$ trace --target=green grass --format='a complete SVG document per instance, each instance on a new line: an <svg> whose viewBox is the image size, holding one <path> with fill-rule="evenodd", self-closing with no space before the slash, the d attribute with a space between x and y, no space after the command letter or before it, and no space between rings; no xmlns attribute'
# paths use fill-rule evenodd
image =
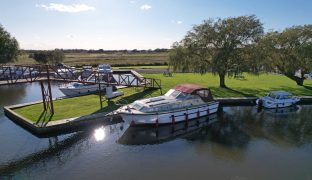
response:
<svg viewBox="0 0 312 180"><path fill-rule="evenodd" d="M305 80L305 87L297 86L295 82L281 75L265 74L258 76L248 74L244 74L245 79L226 78L226 83L229 88L219 88L219 78L209 73L204 75L189 73L174 73L172 77L165 77L161 74L147 74L144 76L163 80L162 81L162 88L163 93L179 84L186 83L192 83L201 85L205 87L209 87L215 97L226 97L259 96L263 96L268 92L274 90L285 90L293 93L299 96L312 96L312 80ZM43 111L42 104L33 105L13 110L17 113L35 122L39 121L56 120L64 119L86 115L103 111L108 112L118 108L118 102L122 102L123 104L127 104L139 99L156 96L160 95L160 91L156 90L152 91L143 91L142 88L127 88L121 90L124 92L124 96L116 98L109 102L109 107L106 102L102 104L106 107L102 110L100 110L99 96L95 95L90 95L54 101L55 113L52 117L49 115L41 116Z"/></svg>
<svg viewBox="0 0 312 180"><path fill-rule="evenodd" d="M162 80L162 85L164 93L169 89L179 84L184 83L192 83L201 85L205 87L209 87L215 97L240 97L244 96L248 97L253 96L263 96L268 92L274 90L285 90L291 92L296 95L301 96L312 96L312 80L306 80L304 86L298 86L295 82L284 76L271 74L262 74L258 76L249 74L244 74L245 78L243 79L226 78L226 84L228 88L219 88L219 77L215 76L210 73L202 75L198 74L188 73L174 73L172 77L165 77L161 74L145 74L145 76Z"/></svg>
<svg viewBox="0 0 312 180"><path fill-rule="evenodd" d="M118 97L111 100L110 102L106 101L103 102L103 110L100 109L100 103L99 96L95 94L65 99L59 100L54 100L54 108L55 112L53 116L44 112L42 103L24 107L16 109L14 109L15 112L32 121L37 123L42 122L52 121L82 116L100 112L111 112L121 106L116 104L127 104L136 100L147 97L151 97L151 93L160 95L160 91L145 91L141 88L127 88L121 90L124 92L124 96Z"/></svg>

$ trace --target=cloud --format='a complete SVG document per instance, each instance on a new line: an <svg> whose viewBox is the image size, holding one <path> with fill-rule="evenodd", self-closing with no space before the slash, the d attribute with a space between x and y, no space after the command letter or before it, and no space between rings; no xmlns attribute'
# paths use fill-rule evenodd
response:
<svg viewBox="0 0 312 180"><path fill-rule="evenodd" d="M137 2L133 0L130 1L131 4L135 4Z"/></svg>
<svg viewBox="0 0 312 180"><path fill-rule="evenodd" d="M178 21L174 20L171 20L172 23L180 25L183 24L183 21L179 20Z"/></svg>
<svg viewBox="0 0 312 180"><path fill-rule="evenodd" d="M65 36L70 39L74 39L76 37L72 34L69 34Z"/></svg>
<svg viewBox="0 0 312 180"><path fill-rule="evenodd" d="M152 6L147 4L143 5L139 8L142 10L148 10L152 8Z"/></svg>
<svg viewBox="0 0 312 180"><path fill-rule="evenodd" d="M44 9L48 11L57 11L62 12L75 13L87 11L91 11L95 10L95 7L90 6L83 4L73 4L69 5L53 3L49 3L48 5L42 4L36 4L36 7L39 7Z"/></svg>

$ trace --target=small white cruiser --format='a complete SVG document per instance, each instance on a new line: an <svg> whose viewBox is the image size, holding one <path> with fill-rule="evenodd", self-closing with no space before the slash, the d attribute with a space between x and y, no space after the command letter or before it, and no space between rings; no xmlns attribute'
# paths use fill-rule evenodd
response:
<svg viewBox="0 0 312 180"><path fill-rule="evenodd" d="M298 102L300 101L300 99L296 97L294 97L291 93L284 91L272 91L266 96L260 98L256 101L257 105L262 106L266 108L281 108L288 107L294 105Z"/></svg>
<svg viewBox="0 0 312 180"><path fill-rule="evenodd" d="M75 96L84 94L91 93L95 92L99 90L99 86L98 84L94 84L74 82L75 83L66 84L59 87L59 90L64 94L67 96ZM101 85L101 89L105 89L106 85Z"/></svg>
<svg viewBox="0 0 312 180"><path fill-rule="evenodd" d="M209 89L201 87L197 85L191 84L181 84L183 85L178 85L175 89L171 89L163 96L139 100L136 101L131 104L121 107L116 111L122 116L123 120L133 126L142 125L153 125L172 124L208 115L217 112L219 104L219 102L214 101L211 93Z"/></svg>

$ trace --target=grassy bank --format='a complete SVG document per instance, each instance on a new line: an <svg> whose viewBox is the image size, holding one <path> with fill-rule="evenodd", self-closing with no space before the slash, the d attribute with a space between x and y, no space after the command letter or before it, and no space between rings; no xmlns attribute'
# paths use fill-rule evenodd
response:
<svg viewBox="0 0 312 180"><path fill-rule="evenodd" d="M219 88L219 81L218 77L211 74L202 75L190 73L177 73L170 77L165 77L161 74L146 74L145 76L163 80L162 81L163 93L181 83L194 83L211 88L212 92L215 97L226 97L259 96L263 96L268 92L274 90L285 90L293 93L299 96L312 96L312 80L307 80L304 87L296 86L295 82L290 80L284 76L269 74L264 74L257 76L246 74L244 79L239 79L227 78L226 83L229 88ZM90 95L61 100L54 101L55 113L52 117L48 114L42 114L42 104L38 104L18 109L14 111L35 122L41 121L65 119L95 113L100 111L104 111L108 112L118 108L118 102L124 103L130 103L138 99L160 95L159 90L149 91L145 91L141 88L127 88L122 90L125 96L116 98L110 102L108 107L106 102L102 104L106 107L102 110L100 110L99 97L96 95Z"/></svg>
<svg viewBox="0 0 312 180"><path fill-rule="evenodd" d="M306 80L304 86L297 86L295 82L286 77L281 75L269 74L262 74L258 76L255 75L245 74L243 79L226 78L226 84L229 88L219 88L219 77L215 76L210 73L202 75L198 74L188 73L174 73L172 77L165 77L161 74L147 74L144 76L163 80L162 81L162 86L164 92L178 84L185 83L193 83L201 85L205 87L209 87L212 91L213 95L217 97L239 97L246 96L244 97L259 96L264 96L267 92L275 90L285 90L291 92L296 95L301 96L312 96L312 80Z"/></svg>
<svg viewBox="0 0 312 180"><path fill-rule="evenodd" d="M145 91L141 88L127 88L122 90L124 92L124 96L118 97L109 102L103 102L103 110L100 109L100 103L99 96L95 94L77 97L59 100L54 100L54 107L55 113L54 115L48 114L43 112L43 107L41 103L16 109L14 111L19 114L25 117L34 122L50 121L65 119L82 116L99 112L110 112L120 107L116 104L123 104L135 101L137 99L147 97L151 97L151 93L160 95L160 91Z"/></svg>

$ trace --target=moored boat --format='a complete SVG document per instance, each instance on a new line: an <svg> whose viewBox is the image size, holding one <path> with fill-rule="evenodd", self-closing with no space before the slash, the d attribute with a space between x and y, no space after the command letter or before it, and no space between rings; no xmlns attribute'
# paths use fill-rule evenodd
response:
<svg viewBox="0 0 312 180"><path fill-rule="evenodd" d="M138 100L128 105L121 107L117 111L122 117L125 122L127 122L133 126L140 125L158 125L174 123L182 122L184 121L209 115L217 112L219 104L220 103L214 100L212 94L208 88L204 88L200 86L192 84L183 84L178 86L174 89L170 89L165 95L157 97Z"/></svg>
<svg viewBox="0 0 312 180"><path fill-rule="evenodd" d="M74 82L74 83L67 84L59 87L59 89L64 95L69 96L75 96L77 95L90 93L95 92L99 90L99 85L97 84L90 84ZM101 85L101 89L105 89L106 85Z"/></svg>
<svg viewBox="0 0 312 180"><path fill-rule="evenodd" d="M256 102L258 106L262 106L266 108L281 108L288 107L294 105L300 101L300 99L296 97L294 97L291 93L284 91L272 91L266 96L259 98Z"/></svg>

